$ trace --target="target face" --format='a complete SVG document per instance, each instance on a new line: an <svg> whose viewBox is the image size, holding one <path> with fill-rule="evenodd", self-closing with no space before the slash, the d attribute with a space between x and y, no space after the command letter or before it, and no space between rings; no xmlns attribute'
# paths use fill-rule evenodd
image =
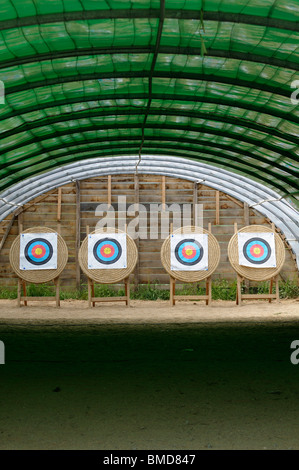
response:
<svg viewBox="0 0 299 470"><path fill-rule="evenodd" d="M96 260L100 263L107 264L113 264L118 261L121 256L122 252L122 248L120 244L116 239L110 238L105 238L105 239L97 241L94 246L93 251L94 256Z"/></svg>
<svg viewBox="0 0 299 470"><path fill-rule="evenodd" d="M275 244L274 233L267 233L238 233L239 257L239 264L244 266L253 267L276 267Z"/></svg>
<svg viewBox="0 0 299 470"><path fill-rule="evenodd" d="M22 234L20 241L20 269L25 270L54 269L57 269L57 233L45 233L37 234L30 233L26 234Z"/></svg>
<svg viewBox="0 0 299 470"><path fill-rule="evenodd" d="M88 236L88 265L89 269L121 269L127 267L126 258L126 234L121 234L115 233L108 236L104 234L92 234Z"/></svg>
<svg viewBox="0 0 299 470"><path fill-rule="evenodd" d="M171 270L182 271L187 271L208 270L208 234L192 234L188 235L174 234L171 237Z"/></svg>

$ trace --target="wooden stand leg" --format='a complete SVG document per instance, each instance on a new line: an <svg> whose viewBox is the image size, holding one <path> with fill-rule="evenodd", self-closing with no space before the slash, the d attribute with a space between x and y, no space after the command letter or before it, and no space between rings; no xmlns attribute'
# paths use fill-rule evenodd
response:
<svg viewBox="0 0 299 470"><path fill-rule="evenodd" d="M94 299L95 295L95 288L94 283L95 282L91 281L91 295ZM95 302L92 302L92 306L95 307Z"/></svg>
<svg viewBox="0 0 299 470"><path fill-rule="evenodd" d="M91 281L92 283L91 279L88 278L88 305L90 309L92 305L91 304Z"/></svg>
<svg viewBox="0 0 299 470"><path fill-rule="evenodd" d="M270 281L269 290L269 294L271 295L273 291L273 277ZM269 303L271 303L272 299L270 297L269 299Z"/></svg>
<svg viewBox="0 0 299 470"><path fill-rule="evenodd" d="M173 306L175 305L175 282L176 282L174 278L170 276L170 305Z"/></svg>
<svg viewBox="0 0 299 470"><path fill-rule="evenodd" d="M56 289L56 306L57 308L60 307L60 281L59 277L55 279L54 282Z"/></svg>
<svg viewBox="0 0 299 470"><path fill-rule="evenodd" d="M241 291L242 278L238 275L237 276L237 302L236 302L239 307L242 304Z"/></svg>
<svg viewBox="0 0 299 470"><path fill-rule="evenodd" d="M206 280L206 295L208 295L208 299L206 299L206 305L210 305L212 300L212 286L211 277L208 277Z"/></svg>
<svg viewBox="0 0 299 470"><path fill-rule="evenodd" d="M24 296L27 297L26 281L23 281L23 288ZM24 301L24 306L27 306L28 305L27 300Z"/></svg>
<svg viewBox="0 0 299 470"><path fill-rule="evenodd" d="M22 287L22 282L20 278L18 278L17 295L17 306L20 307L21 307L21 303Z"/></svg>
<svg viewBox="0 0 299 470"><path fill-rule="evenodd" d="M126 278L124 282L125 282L125 288L126 304L129 308L130 306L130 287L129 278Z"/></svg>
<svg viewBox="0 0 299 470"><path fill-rule="evenodd" d="M275 279L276 291L276 301L278 302L280 301L279 288L279 276L277 275Z"/></svg>

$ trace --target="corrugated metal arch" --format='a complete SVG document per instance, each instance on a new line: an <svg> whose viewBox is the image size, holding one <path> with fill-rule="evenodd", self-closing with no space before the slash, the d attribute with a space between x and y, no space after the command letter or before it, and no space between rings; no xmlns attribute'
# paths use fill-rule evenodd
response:
<svg viewBox="0 0 299 470"><path fill-rule="evenodd" d="M189 159L176 157L170 155L161 157L150 155L144 155L138 167L138 173L147 174L156 174L181 178L196 182L202 182L206 185L224 192L248 204L270 219L283 232L297 259L297 265L299 268L299 213L290 203L273 190L250 179L228 171L224 169L218 168ZM116 157L108 157L94 158L76 162L33 177L12 186L0 194L0 221L16 210L25 203L46 192L73 181L104 175L121 174L136 174L136 165L139 158L135 155L121 155Z"/></svg>

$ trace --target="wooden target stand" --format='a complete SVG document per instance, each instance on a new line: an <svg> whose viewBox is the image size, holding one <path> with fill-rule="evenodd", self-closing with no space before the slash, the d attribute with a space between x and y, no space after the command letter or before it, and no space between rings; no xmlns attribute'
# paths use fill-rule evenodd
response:
<svg viewBox="0 0 299 470"><path fill-rule="evenodd" d="M170 277L170 305L174 307L176 300L192 300L196 301L201 300L205 301L206 305L210 305L212 300L212 283L211 276L218 266L220 259L220 247L218 242L211 232L211 226L209 223L209 230L206 230L200 227L194 226L186 226L173 231L171 226L170 234L165 240L161 248L161 261L165 269L168 273ZM184 234L188 235L197 234L208 234L208 270L204 271L175 271L171 270L170 247L171 234ZM186 283L195 283L205 279L206 282L206 295L176 295L175 291L176 283L176 279Z"/></svg>
<svg viewBox="0 0 299 470"><path fill-rule="evenodd" d="M36 301L40 302L47 301L55 301L56 307L60 307L60 275L67 263L68 257L68 250L65 242L58 232L47 227L40 227L38 226L22 231L14 241L11 247L9 257L12 268L18 277L17 303L18 307L27 306L29 301ZM23 233L57 233L57 269L35 270L30 270L24 271L20 269L20 238ZM55 286L55 296L27 296L27 283L38 284L50 282L53 281Z"/></svg>
<svg viewBox="0 0 299 470"><path fill-rule="evenodd" d="M238 306L242 305L242 300L268 300L270 304L272 300L279 301L279 273L285 261L285 250L283 242L279 236L274 230L274 226L270 228L266 226L256 225L246 226L237 231L237 227L235 223L235 232L228 245L228 257L231 264L237 275L237 282L236 303ZM256 268L239 265L238 242L238 233L252 233L250 232L265 233L274 233L276 257L276 268ZM265 294L254 294L242 293L242 284L245 279L258 282L267 281L269 280L269 293ZM273 288L274 282L276 287L276 294L273 293Z"/></svg>
<svg viewBox="0 0 299 470"><path fill-rule="evenodd" d="M97 233L110 235L108 233L126 233L127 249L127 267L122 269L88 269L88 241L89 229L87 226L87 236L83 241L79 251L78 260L81 268L88 280L88 307L95 307L95 302L125 302L126 306L130 307L130 286L129 277L135 268L138 258L138 253L136 245L133 239L125 232L121 230L107 227L93 231L91 234L95 234ZM114 284L120 282L124 282L125 288L125 296L105 297L95 297L95 284Z"/></svg>

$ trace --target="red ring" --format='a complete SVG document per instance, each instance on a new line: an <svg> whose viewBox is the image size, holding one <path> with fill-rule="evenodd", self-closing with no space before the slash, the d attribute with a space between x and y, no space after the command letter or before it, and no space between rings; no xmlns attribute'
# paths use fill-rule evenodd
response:
<svg viewBox="0 0 299 470"><path fill-rule="evenodd" d="M41 258L45 256L46 250L44 246L42 245L34 245L31 251L32 257L35 258ZM42 251L42 253L40 254L36 254L36 252L35 252L39 247Z"/></svg>
<svg viewBox="0 0 299 470"><path fill-rule="evenodd" d="M250 253L253 257L258 258L262 256L263 256L264 252L264 250L262 246L257 244L253 245L252 245L250 249ZM254 254L254 250L255 248L259 248L260 249L260 253L256 254L255 252Z"/></svg>
<svg viewBox="0 0 299 470"><path fill-rule="evenodd" d="M114 247L111 245L103 245L101 248L100 252L103 257L106 258L112 257L114 255L115 251ZM108 248L106 247L110 248L111 252L108 254L107 254L104 252L105 248Z"/></svg>

